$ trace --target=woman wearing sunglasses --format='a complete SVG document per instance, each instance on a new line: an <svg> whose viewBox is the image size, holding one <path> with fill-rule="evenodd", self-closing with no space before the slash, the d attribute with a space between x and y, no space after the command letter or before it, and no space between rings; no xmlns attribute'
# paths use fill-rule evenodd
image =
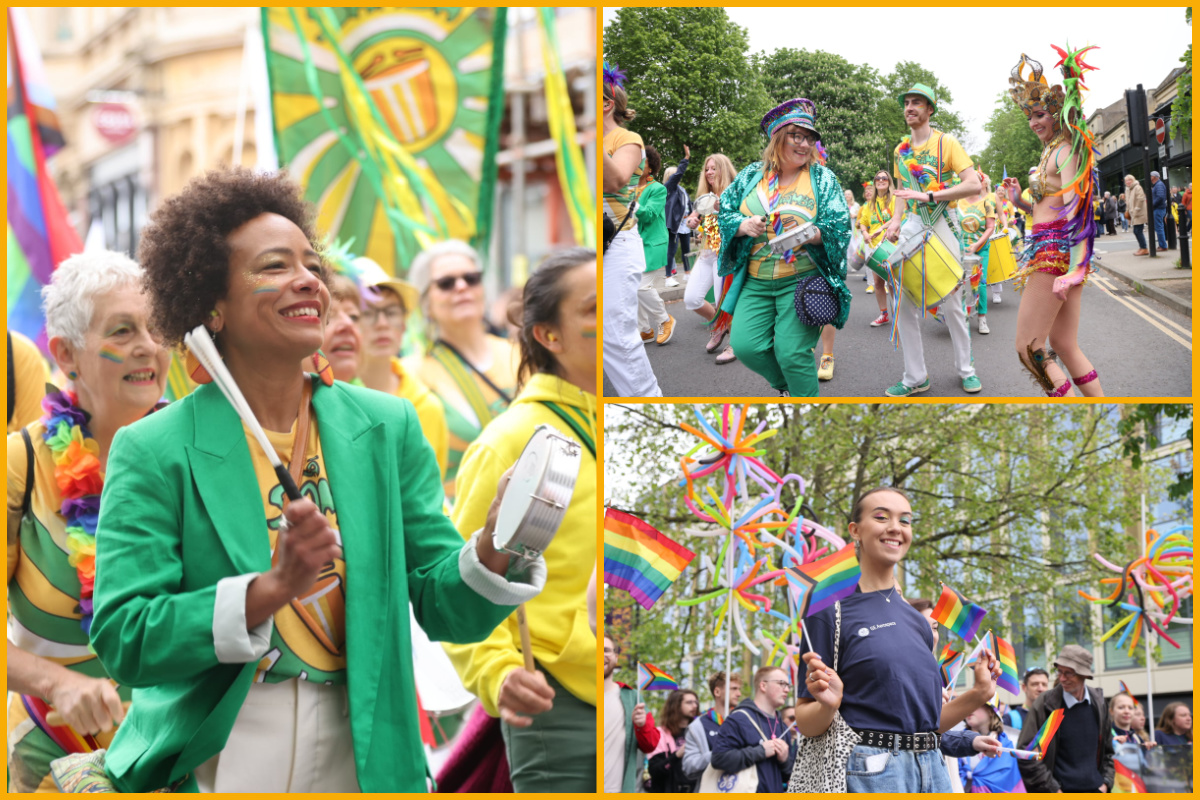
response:
<svg viewBox="0 0 1200 800"><path fill-rule="evenodd" d="M883 241L887 225L894 214L895 204L890 175L885 168L875 174L872 181L872 196L869 201L865 201L858 221L866 230L865 235L868 251L872 250ZM887 307L887 295L884 279L876 274L872 273L874 290L879 310L879 316L870 323L873 328L888 325L891 321Z"/></svg>
<svg viewBox="0 0 1200 800"><path fill-rule="evenodd" d="M416 257L409 272L409 279L416 289L428 328L428 348L425 354L408 359L408 364L416 374L441 400L449 433L449 451L444 483L447 499L453 502L457 472L467 447L491 421L512 402L516 381L517 353L510 342L487 333L485 326L485 301L480 260L475 250L463 242L451 240L433 245Z"/></svg>
<svg viewBox="0 0 1200 800"><path fill-rule="evenodd" d="M908 498L897 489L882 487L866 492L855 503L849 528L862 574L855 594L809 617L806 624L813 640L807 642L796 714L797 730L806 737L818 737L828 732L838 713L863 742L854 745L845 764L847 792L951 792L951 783L941 754L966 758L978 752L994 752L999 743L992 737L948 731L994 694L994 673L1000 670L990 650L974 666L974 685L944 705L931 623L903 598L895 573L913 541L912 510ZM830 666L835 660L835 635L837 631L837 669Z"/></svg>

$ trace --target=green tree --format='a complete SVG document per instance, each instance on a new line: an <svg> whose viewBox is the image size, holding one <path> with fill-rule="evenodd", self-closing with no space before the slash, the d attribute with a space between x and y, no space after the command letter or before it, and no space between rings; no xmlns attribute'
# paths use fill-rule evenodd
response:
<svg viewBox="0 0 1200 800"><path fill-rule="evenodd" d="M713 153L725 153L739 169L756 158L764 144L757 124L770 105L748 60L748 33L730 20L723 8L703 7L679 8L624 7L604 30L604 59L617 64L627 75L626 92L637 117L628 126L660 151L665 166L676 163L683 155L683 144L689 145L696 162L685 182L691 185L700 172L700 160Z"/></svg>
<svg viewBox="0 0 1200 800"><path fill-rule="evenodd" d="M896 143L885 138L878 110L882 86L877 72L868 66L853 64L838 55L825 52L782 48L756 59L763 86L774 105L796 97L806 97L816 104L817 125L828 153L828 166L834 171L843 187L853 189L856 196L862 197L861 183L890 162L890 153Z"/></svg>
<svg viewBox="0 0 1200 800"><path fill-rule="evenodd" d="M1180 60L1184 65L1184 70L1177 78L1177 97L1173 104L1171 119L1171 137L1179 137L1181 130L1185 136L1189 136L1191 130L1192 104L1190 92L1192 72L1192 48L1190 43ZM1192 21L1192 8L1188 6L1185 10L1186 23L1190 26Z"/></svg>
<svg viewBox="0 0 1200 800"><path fill-rule="evenodd" d="M1095 591L1100 588L1091 553L1099 552L1122 564L1138 546L1126 529L1137 519L1140 492L1154 504L1164 493L1161 467L1130 470L1118 428L1121 410L1116 406L827 404L752 406L745 426L752 430L762 421L780 432L764 442L764 462L779 474L795 473L806 478L806 514L844 537L854 497L878 485L899 486L911 497L915 517L913 542L903 564L902 588L907 597L935 597L940 579L984 605L997 632L1014 642L1023 641L1011 632L1029 614L1047 639L1055 640L1059 620L1080 618L1073 588L1057 585L1066 576ZM718 585L712 564L718 559L720 540L690 534L706 527L685 506L678 459L698 441L678 427L681 422L695 424L692 405L640 405L632 414L610 405L605 419L606 503L635 513L698 556L650 611L639 610L627 634L626 655L698 676L723 665L725 634L714 635L716 601L692 607L675 603ZM783 623L759 613L742 617L752 636L759 626L778 635ZM629 594L605 587L605 613L630 606ZM784 590L763 583L756 588L783 606ZM791 483L783 492L784 506L796 502ZM737 665L750 665L737 643ZM700 407L711 421L714 406Z"/></svg>
<svg viewBox="0 0 1200 800"><path fill-rule="evenodd" d="M923 83L933 88L938 99L937 109L930 119L931 126L955 137L966 147L965 141L966 129L959 115L950 108L953 101L952 93L937 79L933 72L914 62L898 62L893 72L883 77L884 98L880 103L879 111L885 128L884 133L896 145L902 137L908 135L909 131L904 121L901 104L897 97L916 83Z"/></svg>
<svg viewBox="0 0 1200 800"><path fill-rule="evenodd" d="M1124 450L1134 468L1139 469L1143 464L1143 454L1159 447L1162 443L1157 439L1161 421L1165 419L1192 420L1192 407L1188 405L1170 404L1139 404L1130 406L1128 412L1121 420L1119 430L1124 439ZM1176 472L1175 481L1167 487L1167 495L1172 500L1181 500L1192 492L1193 469L1180 467ZM1191 450L1193 426L1189 425L1186 436ZM1190 468L1190 458L1187 464Z"/></svg>
<svg viewBox="0 0 1200 800"><path fill-rule="evenodd" d="M1028 188L1028 169L1037 165L1042 153L1043 146L1031 129L1024 113L1011 99L1006 91L997 94L996 104L989 119L983 126L989 137L988 143L980 155L981 166L992 179L993 186L998 185L1006 168L1010 177L1018 178L1023 188Z"/></svg>

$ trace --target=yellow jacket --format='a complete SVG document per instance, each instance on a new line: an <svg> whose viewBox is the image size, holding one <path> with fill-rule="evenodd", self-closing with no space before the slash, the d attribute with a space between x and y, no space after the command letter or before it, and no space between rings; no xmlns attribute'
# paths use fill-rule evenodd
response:
<svg viewBox="0 0 1200 800"><path fill-rule="evenodd" d="M502 473L516 462L538 424L547 424L583 445L581 466L569 507L558 531L544 555L549 575L544 590L525 606L536 662L578 699L596 706L596 638L590 627L587 609L587 588L596 559L596 462L592 450L596 436L596 397L552 375L533 375L509 408L484 429L466 452L458 476L458 493L451 519L464 539L482 527ZM502 683L510 671L524 666L515 613L498 626L484 642L471 645L444 645L465 687L479 698L489 714L498 717L497 701ZM544 403L551 402L564 409L585 428L583 437Z"/></svg>
<svg viewBox="0 0 1200 800"><path fill-rule="evenodd" d="M396 396L410 400L416 410L421 429L425 437L433 448L441 476L445 476L448 463L448 430L443 407L440 401L414 371L408 369L399 358L392 358L392 369L400 381Z"/></svg>

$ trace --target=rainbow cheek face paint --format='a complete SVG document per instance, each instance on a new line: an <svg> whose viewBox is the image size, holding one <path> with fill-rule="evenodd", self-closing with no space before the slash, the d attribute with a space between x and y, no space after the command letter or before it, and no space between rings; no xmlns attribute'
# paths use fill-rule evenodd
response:
<svg viewBox="0 0 1200 800"><path fill-rule="evenodd" d="M100 357L111 361L118 364L124 363L125 358L107 346L101 346L99 353Z"/></svg>
<svg viewBox="0 0 1200 800"><path fill-rule="evenodd" d="M586 338L596 338L596 327L593 323L592 325L585 325L582 330L582 335Z"/></svg>

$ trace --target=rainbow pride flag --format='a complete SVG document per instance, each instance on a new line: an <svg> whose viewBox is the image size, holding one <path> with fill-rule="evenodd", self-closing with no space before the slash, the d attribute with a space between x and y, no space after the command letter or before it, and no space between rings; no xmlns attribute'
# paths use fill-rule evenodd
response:
<svg viewBox="0 0 1200 800"><path fill-rule="evenodd" d="M1118 759L1113 760L1115 771L1113 793L1149 793L1147 786L1141 776L1127 767Z"/></svg>
<svg viewBox="0 0 1200 800"><path fill-rule="evenodd" d="M941 624L968 642L973 640L987 611L968 601L956 591L943 584L943 591L933 610L933 617Z"/></svg>
<svg viewBox="0 0 1200 800"><path fill-rule="evenodd" d="M46 159L63 147L63 139L55 111L55 105L29 22L20 8L9 7L7 11L8 31L7 138L7 328L20 332L36 342L42 352L47 352L47 340L41 306L41 288L50 281L53 270L64 258L83 251L83 243L68 221L66 211L46 167Z"/></svg>
<svg viewBox="0 0 1200 800"><path fill-rule="evenodd" d="M1011 644L998 635L995 635L996 654L1000 663L1001 673L996 680L997 686L1015 696L1020 693L1015 650Z"/></svg>
<svg viewBox="0 0 1200 800"><path fill-rule="evenodd" d="M853 545L847 545L835 553L810 563L789 567L785 572L795 603L797 617L812 615L833 604L837 601L854 593L861 576Z"/></svg>
<svg viewBox="0 0 1200 800"><path fill-rule="evenodd" d="M1044 756L1047 748L1060 726L1065 713L1064 709L1060 708L1052 711L1027 749L1035 751Z"/></svg>
<svg viewBox="0 0 1200 800"><path fill-rule="evenodd" d="M649 663L638 663L638 688L643 691L662 690L675 690L679 688L678 684L674 678L659 668Z"/></svg>
<svg viewBox="0 0 1200 800"><path fill-rule="evenodd" d="M643 608L650 609L695 557L693 552L678 544L643 521L629 514L613 509L606 509L604 525L604 580L607 585L628 591Z"/></svg>
<svg viewBox="0 0 1200 800"><path fill-rule="evenodd" d="M954 651L948 644L943 647L942 654L938 657L938 662L944 687L949 687L954 684L963 665L964 653L959 651Z"/></svg>
<svg viewBox="0 0 1200 800"><path fill-rule="evenodd" d="M1124 693L1129 695L1136 707L1140 706L1139 702L1128 686L1123 680L1118 680L1119 689L1119 693Z"/></svg>

